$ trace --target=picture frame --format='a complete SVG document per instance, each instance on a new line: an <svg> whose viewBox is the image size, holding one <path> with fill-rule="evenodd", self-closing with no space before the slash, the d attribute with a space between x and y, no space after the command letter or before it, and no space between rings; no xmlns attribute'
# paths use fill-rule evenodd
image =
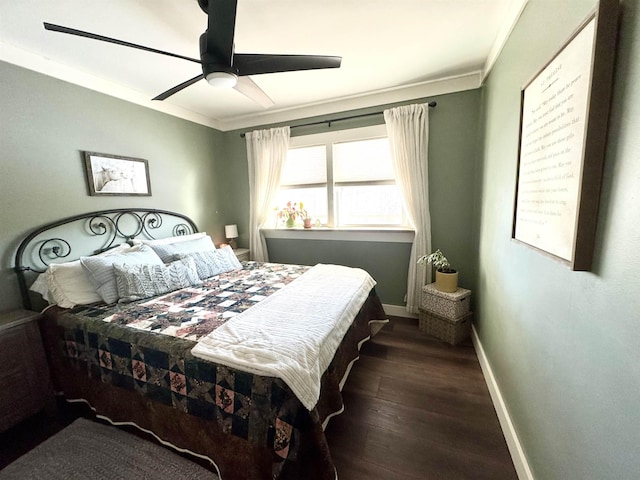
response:
<svg viewBox="0 0 640 480"><path fill-rule="evenodd" d="M615 0L601 0L563 45L521 90L520 133L512 234L512 239L558 260L577 271L590 270L594 251L601 183L606 143L616 43L619 3Z"/></svg>
<svg viewBox="0 0 640 480"><path fill-rule="evenodd" d="M89 196L151 196L151 188L148 161L143 159L86 151L83 154Z"/></svg>

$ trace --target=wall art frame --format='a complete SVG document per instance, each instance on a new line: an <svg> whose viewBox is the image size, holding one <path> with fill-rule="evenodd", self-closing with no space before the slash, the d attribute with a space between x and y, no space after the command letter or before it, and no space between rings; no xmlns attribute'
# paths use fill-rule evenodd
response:
<svg viewBox="0 0 640 480"><path fill-rule="evenodd" d="M521 89L520 131L516 188L512 229L512 239L555 258L577 271L590 270L594 251L600 193L605 152L616 46L619 5L618 0L601 0L594 9L553 56Z"/></svg>
<svg viewBox="0 0 640 480"><path fill-rule="evenodd" d="M151 196L151 188L148 161L143 159L86 151L83 154L89 196Z"/></svg>

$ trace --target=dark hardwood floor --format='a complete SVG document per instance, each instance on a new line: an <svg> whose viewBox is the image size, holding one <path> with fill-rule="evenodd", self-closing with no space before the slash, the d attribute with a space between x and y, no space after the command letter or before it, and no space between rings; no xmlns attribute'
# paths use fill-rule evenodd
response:
<svg viewBox="0 0 640 480"><path fill-rule="evenodd" d="M330 420L326 433L340 480L404 480L429 479L448 480L517 479L475 352L470 342L454 347L426 335L419 330L415 319L391 317L390 321L377 336L362 347L360 358L354 365L343 392L346 412ZM61 401L53 415L45 410L0 435L0 469L64 427L79 416L91 417L91 412L81 404L71 405Z"/></svg>
<svg viewBox="0 0 640 480"><path fill-rule="evenodd" d="M518 479L471 341L454 347L428 336L419 330L415 319L391 317L390 321L376 337L362 347L360 358L354 365L343 392L346 412L330 420L326 433L340 480L492 479Z"/></svg>

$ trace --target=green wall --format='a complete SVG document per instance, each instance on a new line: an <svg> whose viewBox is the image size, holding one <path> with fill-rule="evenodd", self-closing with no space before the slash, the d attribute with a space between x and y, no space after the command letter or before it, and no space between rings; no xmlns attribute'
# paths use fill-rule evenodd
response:
<svg viewBox="0 0 640 480"><path fill-rule="evenodd" d="M19 240L34 227L56 219L88 211L131 206L153 207L179 211L190 216L217 241L224 241L223 224L237 223L240 231L239 246L248 246L249 193L245 142L238 131L224 133L163 114L9 64L0 63L3 86L0 114L3 126L0 132L3 148L0 176L1 229L0 236L0 312L19 306L16 278L11 269ZM481 92L476 90L428 98L438 100L438 107L430 111L430 187L434 248L442 248L460 271L461 285L471 283L476 262L475 251L469 231L472 224L473 194ZM370 269L378 282L383 302L403 306L410 244L377 242L314 242L271 239L272 261L309 263L338 262ZM149 159L153 197L90 197L87 193L81 154L83 150ZM333 123L333 130L383 123L382 115L363 119ZM379 111L392 105L377 107L311 119L301 119L291 124ZM322 126L295 129L293 135L316 133L328 129ZM408 103L428 100L418 99Z"/></svg>
<svg viewBox="0 0 640 480"><path fill-rule="evenodd" d="M476 328L536 480L595 479L633 479L640 475L640 415L637 410L640 404L640 294L640 210L638 206L638 187L640 183L640 90L636 87L640 77L640 13L637 0L623 1L597 237L592 272L572 272L566 266L510 240L517 163L520 88L545 64L594 6L592 0L530 0L483 88L483 142L477 198L477 232L479 259L476 281Z"/></svg>
<svg viewBox="0 0 640 480"><path fill-rule="evenodd" d="M404 102L413 103L436 100L438 104L436 108L430 109L429 180L433 248L441 248L460 271L460 285L468 285L474 277L477 250L473 242L473 209L478 137L479 132L480 90L473 90ZM378 283L378 292L384 304L403 305L406 292L406 278L411 244L405 243L294 240L286 239L268 239L270 261L308 264L340 262L344 264L368 269ZM246 144L239 131L225 133L225 150L228 160L224 166L228 181L217 184L225 206L225 219L230 223L238 223L241 246L248 246L248 223L249 201L247 174ZM322 126L294 128L291 136L365 126L384 123L383 116L378 116L332 123L332 127ZM381 111L394 105L384 106L295 121L292 125Z"/></svg>
<svg viewBox="0 0 640 480"><path fill-rule="evenodd" d="M267 239L267 244L271 261L308 265L319 263L344 265L365 269L377 282L376 291L383 303L394 305L405 305L403 300L407 290L407 266L411 248L411 243L387 242L304 240L297 239Z"/></svg>
<svg viewBox="0 0 640 480"><path fill-rule="evenodd" d="M111 208L148 207L179 211L192 217L201 229L209 232L219 241L223 241L222 223L217 212L220 208L215 183L219 175L217 163L223 158L224 142L220 132L8 64L0 62L0 77L2 81L2 95L0 99L0 144L2 148L0 158L0 312L21 306L15 275L12 270L15 251L19 242L30 230L47 222L84 212ZM93 151L148 159L153 195L149 197L88 197L81 151Z"/></svg>

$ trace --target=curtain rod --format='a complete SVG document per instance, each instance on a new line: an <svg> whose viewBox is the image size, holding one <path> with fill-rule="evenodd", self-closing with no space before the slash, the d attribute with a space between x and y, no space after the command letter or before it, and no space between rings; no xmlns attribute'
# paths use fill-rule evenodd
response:
<svg viewBox="0 0 640 480"><path fill-rule="evenodd" d="M319 121L306 123L302 124L294 125L290 127L292 129L302 127L312 126L326 124L330 127L331 123L335 122L368 117L379 115L383 114L383 112L372 112L374 113L363 114L344 117L328 120ZM432 101L427 104L430 108L434 108L438 105L436 101ZM245 133L241 133L240 135L243 139L245 137Z"/></svg>

